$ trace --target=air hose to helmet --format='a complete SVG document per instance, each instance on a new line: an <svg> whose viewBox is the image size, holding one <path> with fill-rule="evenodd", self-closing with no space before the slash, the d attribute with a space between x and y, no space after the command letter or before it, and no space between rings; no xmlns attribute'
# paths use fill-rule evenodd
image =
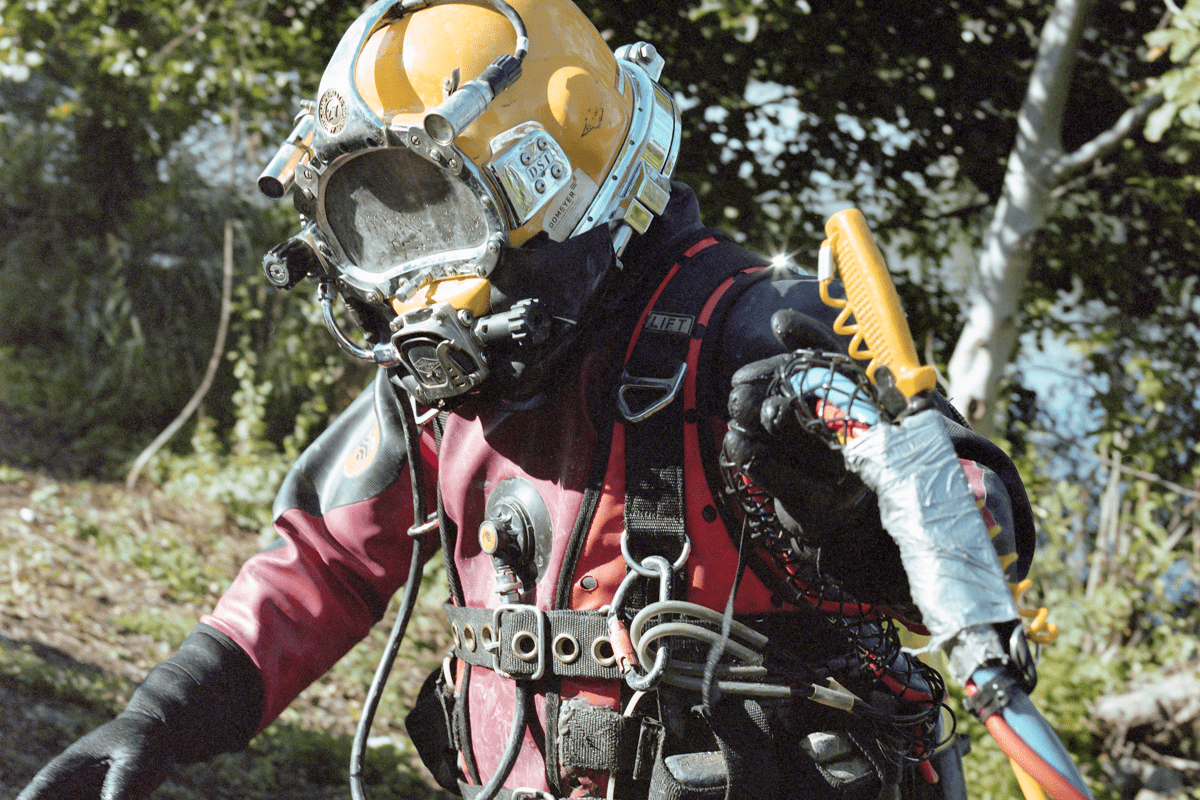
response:
<svg viewBox="0 0 1200 800"><path fill-rule="evenodd" d="M414 411L409 402L399 402L413 497L414 525L407 531L412 540L412 554L404 592L383 654L372 679L353 741L350 758L349 779L353 800L365 800L363 762L370 730L384 689L413 611L420 586L423 563L423 535L436 528L436 520L429 521L424 489L424 463L420 453L419 434ZM377 407L377 417L383 416Z"/></svg>

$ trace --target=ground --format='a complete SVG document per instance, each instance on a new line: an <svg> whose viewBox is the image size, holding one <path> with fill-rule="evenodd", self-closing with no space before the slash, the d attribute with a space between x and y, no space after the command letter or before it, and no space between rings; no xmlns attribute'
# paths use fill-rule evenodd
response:
<svg viewBox="0 0 1200 800"><path fill-rule="evenodd" d="M237 527L219 506L194 497L180 497L145 484L129 493L119 484L72 479L15 466L4 450L21 442L19 428L0 422L0 668L0 786L0 800L12 799L44 763L79 736L117 713L146 671L171 653L201 615L210 608L244 559L263 547L262 533ZM307 690L245 753L177 771L153 798L346 798L345 765L363 697L391 624L391 615L328 676ZM417 686L439 662L446 647L437 586L426 586L374 727L367 772L374 798L433 796L419 769L414 766L401 720Z"/></svg>

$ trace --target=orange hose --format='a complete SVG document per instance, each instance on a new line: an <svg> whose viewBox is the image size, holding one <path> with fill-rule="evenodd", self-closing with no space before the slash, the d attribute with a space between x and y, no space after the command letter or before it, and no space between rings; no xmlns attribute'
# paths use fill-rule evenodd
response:
<svg viewBox="0 0 1200 800"><path fill-rule="evenodd" d="M1060 773L1027 744L1012 728L1000 713L995 713L983 720L986 728L1015 767L1019 766L1027 778L1031 778L1055 800L1092 800L1089 795L1080 791L1074 783ZM964 688L968 696L974 696L979 688L969 680ZM1023 784L1021 773L1017 772L1018 782Z"/></svg>
<svg viewBox="0 0 1200 800"><path fill-rule="evenodd" d="M998 712L984 720L985 725L1004 753L1023 768L1054 800L1091 800L1088 796L1080 791L1072 782L1058 772L1031 748L1024 740L1020 738Z"/></svg>

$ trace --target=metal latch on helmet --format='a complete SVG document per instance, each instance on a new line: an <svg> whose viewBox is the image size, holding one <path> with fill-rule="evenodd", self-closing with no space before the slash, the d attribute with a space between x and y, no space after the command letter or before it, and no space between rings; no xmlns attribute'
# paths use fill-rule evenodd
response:
<svg viewBox="0 0 1200 800"><path fill-rule="evenodd" d="M687 364L683 362L674 376L667 378L658 378L633 376L623 370L621 382L618 392L618 409L625 420L632 423L640 422L666 407L675 399L683 385ZM630 408L628 396L629 391L652 390L662 393L659 397L637 411Z"/></svg>

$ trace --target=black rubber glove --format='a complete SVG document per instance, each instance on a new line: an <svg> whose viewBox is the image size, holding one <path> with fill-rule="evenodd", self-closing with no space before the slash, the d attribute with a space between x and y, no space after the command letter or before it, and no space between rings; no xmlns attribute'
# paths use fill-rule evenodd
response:
<svg viewBox="0 0 1200 800"><path fill-rule="evenodd" d="M151 794L174 765L202 761L219 753L243 749L256 731L263 705L262 677L247 655L222 634L201 624L187 637L176 654L153 669L134 693L127 707L117 718L86 734L41 770L16 800L138 800Z"/></svg>
<svg viewBox="0 0 1200 800"><path fill-rule="evenodd" d="M808 544L818 544L829 537L831 524L862 502L867 492L857 478L846 470L841 454L826 439L801 424L792 401L777 391L775 380L780 368L793 358L796 349L836 352L842 349L827 327L814 319L794 311L778 311L770 320L776 337L789 352L748 364L734 373L728 405L729 429L723 443L725 457L776 499L776 512L784 526Z"/></svg>
<svg viewBox="0 0 1200 800"><path fill-rule="evenodd" d="M776 513L785 527L811 544L820 543L832 515L842 513L866 491L856 477L846 471L841 455L824 440L804 428L798 421L790 402L771 390L778 368L792 358L791 353L748 364L734 374L728 407L731 422L723 443L725 457L776 499Z"/></svg>
<svg viewBox="0 0 1200 800"><path fill-rule="evenodd" d="M775 381L780 367L796 357L793 351L745 365L734 374L728 405L729 428L723 442L723 457L773 497L777 517L799 546L810 548L822 571L835 577L862 601L904 604L909 600L908 585L895 542L886 534L880 521L876 498L845 465L842 455L827 437L802 424L793 403L798 401L779 392ZM843 352L825 325L795 311L781 311L772 316L772 330L786 349Z"/></svg>

